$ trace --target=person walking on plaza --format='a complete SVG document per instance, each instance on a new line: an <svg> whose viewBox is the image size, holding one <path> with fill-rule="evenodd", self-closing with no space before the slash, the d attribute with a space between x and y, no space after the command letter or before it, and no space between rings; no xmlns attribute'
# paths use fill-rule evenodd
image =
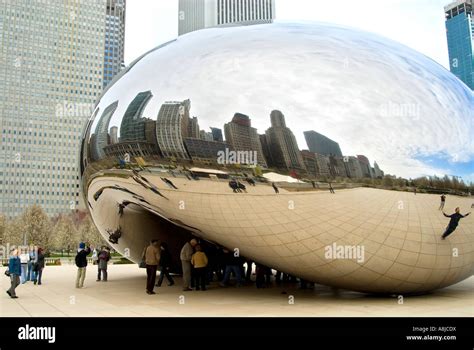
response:
<svg viewBox="0 0 474 350"><path fill-rule="evenodd" d="M41 285L42 283L42 276L43 270L45 266L45 256L42 248L38 248L37 255L37 259L34 270L34 277L33 281L36 286L36 284Z"/></svg>
<svg viewBox="0 0 474 350"><path fill-rule="evenodd" d="M442 193L441 200L439 210L443 210L445 205L446 200L446 196L443 194Z"/></svg>
<svg viewBox="0 0 474 350"><path fill-rule="evenodd" d="M28 272L28 264L30 260L30 256L28 251L24 250L20 253L20 255L19 256L21 264L21 283L23 284L27 282L28 280L27 276Z"/></svg>
<svg viewBox="0 0 474 350"><path fill-rule="evenodd" d="M103 247L101 251L99 252L98 257L98 276L97 281L101 281L101 277L103 277L103 281L107 283L108 274L107 272L108 262L111 259L110 250L108 247Z"/></svg>
<svg viewBox="0 0 474 350"><path fill-rule="evenodd" d="M196 280L196 290L201 290L206 291L206 275L207 271L208 259L206 255L202 250L200 245L196 245L195 248L196 252L192 255L191 262L194 268Z"/></svg>
<svg viewBox="0 0 474 350"><path fill-rule="evenodd" d="M21 263L20 259L18 255L18 251L17 249L13 249L10 256L9 260L8 269L10 276L10 280L11 284L9 289L6 292L10 297L14 299L18 298L15 291L16 287L20 284L20 276L22 272L21 269Z"/></svg>
<svg viewBox="0 0 474 350"><path fill-rule="evenodd" d="M470 215L472 213L468 213L465 215L460 214L460 209L459 207L455 209L455 213L451 215L447 215L443 210L443 215L451 219L445 231L442 236L442 240L444 240L445 239L455 231L459 223L460 219L464 218Z"/></svg>
<svg viewBox="0 0 474 350"><path fill-rule="evenodd" d="M192 239L183 246L180 254L180 258L182 266L183 278L183 291L191 291L192 289L190 288L192 273L192 267L191 262L192 256L194 252L194 248L197 244L197 239Z"/></svg>
<svg viewBox="0 0 474 350"><path fill-rule="evenodd" d="M157 284L156 285L157 287L161 287L161 286L165 276L166 277L168 281L168 286L170 286L174 285L174 281L169 272L171 268L172 264L172 258L167 245L165 242L162 242L160 248L160 260L159 264L160 270L160 277Z"/></svg>
<svg viewBox="0 0 474 350"><path fill-rule="evenodd" d="M91 253L91 249L87 243L81 242L79 245L79 247L75 258L75 262L78 269L77 271L76 282L76 288L83 288L86 275L87 263L87 256Z"/></svg>
<svg viewBox="0 0 474 350"><path fill-rule="evenodd" d="M146 248L145 253L145 260L147 276L146 293L150 295L156 294L154 291L157 270L160 259L160 251L159 244L158 240L152 240L150 245Z"/></svg>

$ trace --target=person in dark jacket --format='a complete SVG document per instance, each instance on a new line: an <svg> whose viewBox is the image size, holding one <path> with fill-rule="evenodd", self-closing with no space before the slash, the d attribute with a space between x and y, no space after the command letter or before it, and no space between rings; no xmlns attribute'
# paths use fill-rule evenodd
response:
<svg viewBox="0 0 474 350"><path fill-rule="evenodd" d="M167 245L165 242L162 242L160 246L161 253L160 258L159 266L160 270L160 277L157 284L156 285L157 287L161 287L165 275L168 281L168 286L170 286L174 285L174 281L169 272L172 266L172 258Z"/></svg>
<svg viewBox="0 0 474 350"><path fill-rule="evenodd" d="M33 281L36 286L36 284L40 285L43 283L41 282L43 270L45 266L45 256L42 248L38 248L37 255L37 260L36 264L34 268L35 272L34 279Z"/></svg>
<svg viewBox="0 0 474 350"><path fill-rule="evenodd" d="M236 256L234 253L224 249L224 253L225 273L224 278L220 285L221 287L225 287L229 281L232 272L236 278L237 282L237 287L240 287L242 284L241 272L242 260L240 256Z"/></svg>
<svg viewBox="0 0 474 350"><path fill-rule="evenodd" d="M451 215L447 215L443 210L443 215L451 219L445 231L442 236L442 240L443 240L455 231L458 225L461 218L464 218L470 215L472 213L468 213L465 215L460 214L460 209L459 207L455 209L455 213Z"/></svg>
<svg viewBox="0 0 474 350"><path fill-rule="evenodd" d="M82 288L83 286L86 274L87 262L87 257L91 252L91 250L88 244L82 242L79 244L79 248L75 258L76 266L78 267L76 279L76 288Z"/></svg>
<svg viewBox="0 0 474 350"><path fill-rule="evenodd" d="M101 281L101 277L103 277L103 282L107 282L108 275L107 271L108 263L111 258L110 250L109 248L104 246L98 254L98 274L97 281Z"/></svg>
<svg viewBox="0 0 474 350"><path fill-rule="evenodd" d="M20 258L19 258L17 249L13 249L10 256L9 261L9 268L8 268L10 275L11 286L10 287L6 292L10 297L14 299L18 298L16 295L15 291L16 287L20 284L21 266Z"/></svg>

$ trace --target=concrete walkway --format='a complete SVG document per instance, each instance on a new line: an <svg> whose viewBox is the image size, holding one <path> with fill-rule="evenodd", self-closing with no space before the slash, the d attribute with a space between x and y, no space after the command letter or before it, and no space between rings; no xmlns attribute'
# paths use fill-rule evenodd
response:
<svg viewBox="0 0 474 350"><path fill-rule="evenodd" d="M17 288L18 300L10 299L5 292L9 285L9 280L5 277L0 278L0 315L4 317L63 317L67 316L88 317L112 317L121 316L125 317L214 316L261 316L265 317L280 316L312 317L369 316L419 316L444 317L451 316L474 317L474 277L453 286L422 296L405 297L402 304L399 298L374 296L345 291L335 294L330 288L318 285L315 290L298 290L296 286L285 288L275 286L271 288L258 290L254 285L237 289L233 287L221 288L214 282L206 292L198 291L183 293L180 286L181 278L176 278L176 286L156 288L157 295L148 296L145 292L145 271L134 265L110 265L109 270L109 282L96 282L96 266L89 266L85 286L82 290L74 288L76 268L72 265L57 267L47 267L44 272L43 286L36 286L29 282ZM0 268L2 277L5 268Z"/></svg>

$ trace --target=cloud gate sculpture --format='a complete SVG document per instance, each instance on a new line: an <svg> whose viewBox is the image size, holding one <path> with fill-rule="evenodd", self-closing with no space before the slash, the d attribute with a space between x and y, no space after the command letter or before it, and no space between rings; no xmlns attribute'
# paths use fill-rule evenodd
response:
<svg viewBox="0 0 474 350"><path fill-rule="evenodd" d="M445 240L440 239L448 221L438 209L439 196L359 187L339 189L333 194L312 184L277 182L278 194L270 182L246 179L235 174L257 174L266 167L287 169L286 174L308 171L299 151L312 136L304 131L313 130L339 141L340 146L326 138L327 153L365 154L388 166L393 173L420 166L415 154L443 153L448 156L472 155L473 93L454 76L436 63L409 48L372 34L327 24L275 23L255 26L211 29L190 33L149 52L132 63L106 90L100 98L84 131L81 149L81 172L83 196L96 226L115 249L135 262L140 262L143 249L153 237L167 242L178 261L181 245L192 236L228 248L253 261L316 283L358 291L381 293L420 293L451 285L472 275L474 266L474 227L471 216L463 220L455 233ZM459 206L465 211L471 206L470 198L449 196L446 210ZM325 167L330 156L315 157L314 166ZM246 185L245 191L228 185L232 177ZM432 144L442 136L450 141L446 144ZM353 157L342 157L349 171ZM243 162L237 156L248 157ZM328 171L327 178L336 175Z"/></svg>

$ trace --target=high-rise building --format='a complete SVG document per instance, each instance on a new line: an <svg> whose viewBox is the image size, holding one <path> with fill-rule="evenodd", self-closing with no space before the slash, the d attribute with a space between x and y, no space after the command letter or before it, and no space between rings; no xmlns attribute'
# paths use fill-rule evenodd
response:
<svg viewBox="0 0 474 350"><path fill-rule="evenodd" d="M277 168L294 169L305 169L304 161L302 157L295 137L292 131L287 127L283 113L277 110L271 111L271 127L266 132L267 138L269 142L269 146L274 164Z"/></svg>
<svg viewBox="0 0 474 350"><path fill-rule="evenodd" d="M29 206L36 204L42 206L50 216L77 208L81 201L79 194L78 150L84 125L92 113L94 104L103 87L105 39L108 34L106 24L106 1L57 1L46 6L44 1L0 1L0 129L2 134L0 138L0 212L8 216L16 216Z"/></svg>
<svg viewBox="0 0 474 350"><path fill-rule="evenodd" d="M178 31L179 35L206 28L218 26L235 24L236 25L246 25L268 23L272 23L275 17L275 0L179 0L179 27Z"/></svg>
<svg viewBox="0 0 474 350"><path fill-rule="evenodd" d="M265 167L267 166L264 156L257 129L251 127L251 121L248 116L240 113L236 113L233 118L232 121L224 125L224 130L226 141L234 150L238 152L241 151L256 152L258 164Z"/></svg>
<svg viewBox="0 0 474 350"><path fill-rule="evenodd" d="M162 105L158 114L156 125L156 129L158 144L162 154L165 157L174 157L177 159L190 159L184 144L184 139L187 135L188 128L189 114L191 106L190 100L186 100L181 102L166 102Z"/></svg>
<svg viewBox="0 0 474 350"><path fill-rule="evenodd" d="M120 142L133 141L146 141L145 130L145 123L146 119L143 117L143 113L147 105L153 96L151 91L145 91L137 94L137 95L128 106L126 111L122 119L120 130Z"/></svg>
<svg viewBox="0 0 474 350"><path fill-rule="evenodd" d="M104 59L103 87L105 88L120 71L124 66L125 26L126 4L126 0L106 0L106 27Z"/></svg>
<svg viewBox="0 0 474 350"><path fill-rule="evenodd" d="M223 142L223 136L222 129L211 127L211 131L213 138L214 141Z"/></svg>
<svg viewBox="0 0 474 350"><path fill-rule="evenodd" d="M474 90L474 26L472 6L474 5L472 0L457 0L444 7L446 19L445 23L447 36L450 64L450 70L469 87Z"/></svg>
<svg viewBox="0 0 474 350"><path fill-rule="evenodd" d="M304 134L308 147L311 152L317 153L325 155L332 155L342 157L342 152L338 143L321 134L314 131L305 131Z"/></svg>

